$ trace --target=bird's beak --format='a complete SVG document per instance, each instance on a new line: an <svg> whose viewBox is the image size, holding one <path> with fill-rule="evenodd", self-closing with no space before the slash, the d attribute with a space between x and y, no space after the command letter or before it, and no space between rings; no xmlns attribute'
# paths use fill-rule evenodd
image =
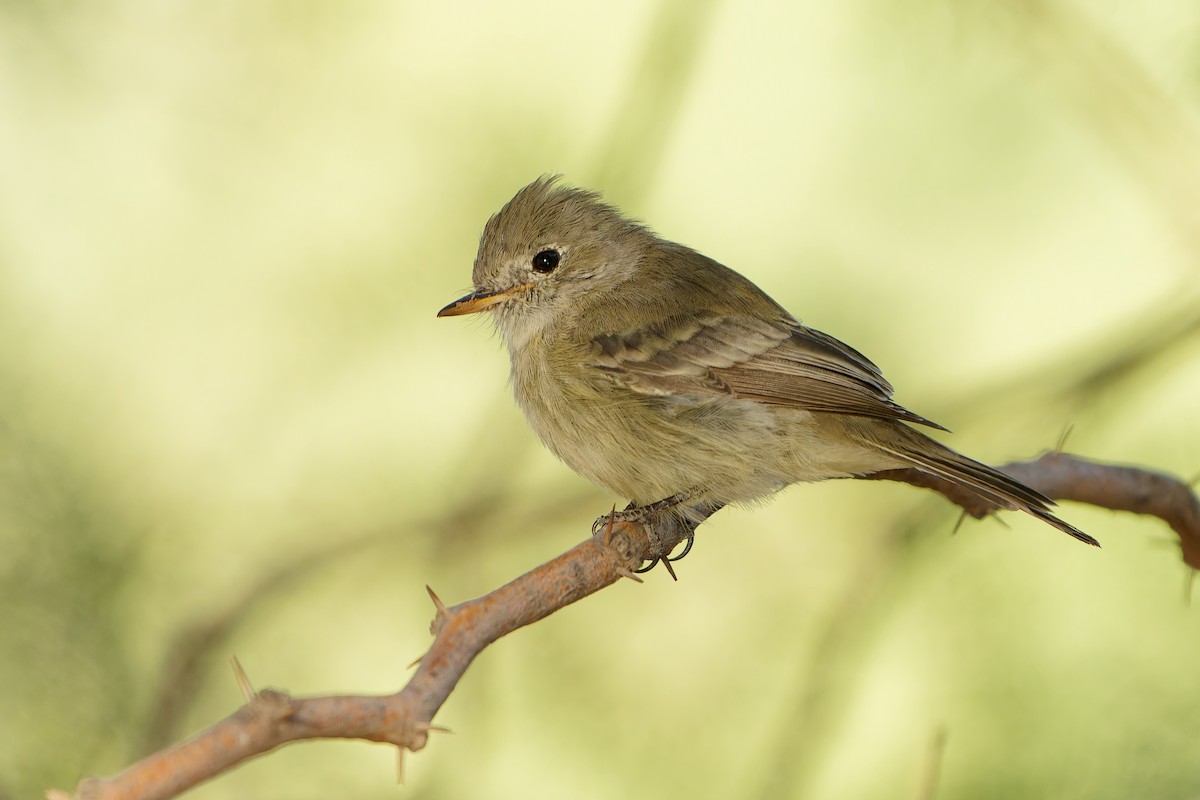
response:
<svg viewBox="0 0 1200 800"><path fill-rule="evenodd" d="M438 317L456 316L477 313L485 310L491 306L505 302L524 293L533 284L522 284L508 289L493 291L477 291L467 295L451 303L443 308L437 313Z"/></svg>

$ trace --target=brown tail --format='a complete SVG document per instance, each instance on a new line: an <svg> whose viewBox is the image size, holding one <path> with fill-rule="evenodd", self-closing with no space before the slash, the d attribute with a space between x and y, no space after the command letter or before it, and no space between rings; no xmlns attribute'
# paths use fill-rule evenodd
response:
<svg viewBox="0 0 1200 800"><path fill-rule="evenodd" d="M1023 511L1088 544L1099 547L1099 541L1055 516L1050 510L1055 504L1053 500L993 468L961 455L919 432L901 424L890 423L888 432L887 441L880 441L881 436L866 436L869 443L921 470L966 487L1001 508Z"/></svg>

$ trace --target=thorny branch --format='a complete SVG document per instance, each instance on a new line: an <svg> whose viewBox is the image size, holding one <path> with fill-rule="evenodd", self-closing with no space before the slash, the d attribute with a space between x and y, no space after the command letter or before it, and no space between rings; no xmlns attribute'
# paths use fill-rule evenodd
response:
<svg viewBox="0 0 1200 800"><path fill-rule="evenodd" d="M1179 537L1183 562L1193 569L1200 569L1200 501L1187 483L1169 475L1139 467L1098 463L1060 452L1051 452L1033 460L1002 465L997 468L1054 500L1076 501L1112 510L1155 516L1166 522ZM899 469L879 472L867 477L871 479L899 481L934 490L962 508L970 517L981 518L997 512L996 506L948 481L913 469Z"/></svg>
<svg viewBox="0 0 1200 800"><path fill-rule="evenodd" d="M643 561L671 550L689 533L669 511L643 523L622 522L611 524L571 550L482 597L447 608L430 590L437 610L431 628L435 640L408 684L396 694L385 696L337 696L294 698L272 689L255 693L240 710L190 739L155 753L111 778L85 778L73 794L79 800L147 800L172 797L240 763L290 742L318 738L353 738L395 744L402 752L423 749L434 726L431 722L475 657L491 643L627 576ZM1030 461L1008 464L1001 469L1051 497L1081 501L1106 508L1156 516L1167 522L1180 537L1183 559L1192 568L1200 567L1200 501L1186 484L1173 477L1140 468L1100 464L1057 452ZM876 476L934 489L977 518L995 511L947 484L914 471L898 470ZM70 796L54 789L47 795L54 800Z"/></svg>

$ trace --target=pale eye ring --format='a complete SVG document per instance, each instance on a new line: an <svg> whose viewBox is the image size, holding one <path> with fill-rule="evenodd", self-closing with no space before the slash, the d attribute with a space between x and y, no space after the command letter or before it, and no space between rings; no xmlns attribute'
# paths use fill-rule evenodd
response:
<svg viewBox="0 0 1200 800"><path fill-rule="evenodd" d="M554 271L560 263L561 257L559 251L553 248L549 248L540 251L532 258L531 265L533 271L542 274L548 274Z"/></svg>

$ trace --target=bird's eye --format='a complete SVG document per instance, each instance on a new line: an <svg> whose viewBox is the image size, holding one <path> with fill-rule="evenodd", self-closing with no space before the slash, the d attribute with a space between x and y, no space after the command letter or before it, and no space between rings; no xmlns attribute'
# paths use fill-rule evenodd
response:
<svg viewBox="0 0 1200 800"><path fill-rule="evenodd" d="M533 258L531 263L532 269L536 272L543 274L547 274L551 272L559 265L560 259L560 253L554 249L546 249L537 253Z"/></svg>

